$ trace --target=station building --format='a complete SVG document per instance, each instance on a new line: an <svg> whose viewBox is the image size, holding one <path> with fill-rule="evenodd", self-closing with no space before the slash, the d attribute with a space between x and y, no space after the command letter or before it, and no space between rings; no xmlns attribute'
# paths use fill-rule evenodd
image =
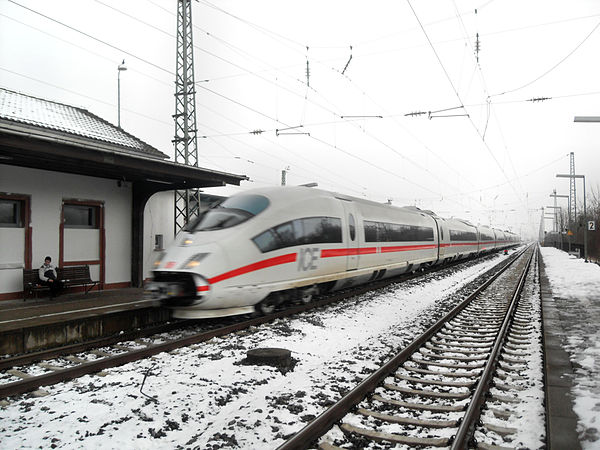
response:
<svg viewBox="0 0 600 450"><path fill-rule="evenodd" d="M0 88L0 300L23 297L23 269L40 268L45 256L51 256L56 266L89 265L92 279L99 281L98 289L141 287L144 279L149 275L155 252L168 245L174 239L174 190L238 184L247 177L174 163L162 152L84 109L42 99Z"/></svg>

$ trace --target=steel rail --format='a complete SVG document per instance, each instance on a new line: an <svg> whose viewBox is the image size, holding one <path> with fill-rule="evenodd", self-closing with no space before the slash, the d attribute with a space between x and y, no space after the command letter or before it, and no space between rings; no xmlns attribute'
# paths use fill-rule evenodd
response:
<svg viewBox="0 0 600 450"><path fill-rule="evenodd" d="M63 369L5 384L0 384L0 399L11 397L35 390L43 386L47 386L66 381L109 368L115 367L179 348L210 340L215 337L219 337L254 326L262 325L276 319L286 317L338 302L349 297L358 295L387 286L391 284L417 278L425 274L435 272L454 265L433 268L425 272L402 275L398 277L378 281L349 290L340 292L323 299L303 305L296 306L264 316L251 319L160 344L156 344L142 349L133 350L120 354L80 364L76 366ZM487 285L514 262L525 250L518 253L495 275L476 291ZM456 263L464 263L464 260Z"/></svg>
<svg viewBox="0 0 600 450"><path fill-rule="evenodd" d="M446 322L450 321L456 316L474 299L520 258L530 247L529 245L519 253L507 264L453 309L445 316L439 320L400 352L386 363L379 369L364 380L356 387L311 422L278 448L278 450L288 450L305 449L330 429L334 424L340 420L355 406L363 400L368 393L373 391L383 380L396 370L403 363L407 361L412 354L442 328Z"/></svg>
<svg viewBox="0 0 600 450"><path fill-rule="evenodd" d="M476 423L479 419L481 414L481 408L485 402L485 397L489 390L491 382L499 360L504 342L508 333L514 317L514 313L518 304L525 282L530 271L530 267L537 250L536 248L531 254L525 268L521 274L519 280L511 298L510 304L484 370L475 389L471 400L455 436L451 446L451 450L461 450L467 447L471 440L473 439Z"/></svg>

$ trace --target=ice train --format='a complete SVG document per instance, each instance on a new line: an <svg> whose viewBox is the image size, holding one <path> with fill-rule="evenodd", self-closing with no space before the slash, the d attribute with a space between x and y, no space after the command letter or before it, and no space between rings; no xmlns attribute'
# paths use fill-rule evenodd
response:
<svg viewBox="0 0 600 450"><path fill-rule="evenodd" d="M292 300L309 302L314 295L399 275L426 266L440 264L514 246L520 239L512 232L474 225L460 219L444 219L431 212L412 207L397 207L317 189L299 186L254 189L230 197L205 212L179 234L174 242L155 263L151 280L146 287L147 294L173 308L173 316L177 318L207 318L259 312L268 313L281 303Z"/></svg>

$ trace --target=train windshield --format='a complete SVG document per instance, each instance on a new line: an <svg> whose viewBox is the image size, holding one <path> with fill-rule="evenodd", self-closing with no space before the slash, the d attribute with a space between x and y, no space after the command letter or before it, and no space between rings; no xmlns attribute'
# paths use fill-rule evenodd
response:
<svg viewBox="0 0 600 450"><path fill-rule="evenodd" d="M230 198L204 212L193 222L187 227L187 231L192 232L216 230L232 227L248 220L266 209L269 205L269 201L266 197L259 195L239 195Z"/></svg>

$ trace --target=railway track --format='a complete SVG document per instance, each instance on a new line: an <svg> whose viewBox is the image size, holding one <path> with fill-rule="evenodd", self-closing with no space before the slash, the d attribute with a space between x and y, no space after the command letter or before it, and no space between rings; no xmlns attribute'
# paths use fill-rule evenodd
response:
<svg viewBox="0 0 600 450"><path fill-rule="evenodd" d="M382 367L281 446L280 450L300 449L317 446L322 449L404 446L413 447L448 447L462 449L475 445L475 437L482 448L493 448L499 440L485 437L493 434L508 442L517 430L495 424L488 416L480 423L482 407L486 401L495 403L485 413L497 417L511 417L513 404L518 403L519 382L524 379L520 372L527 363L527 345L536 338L532 317L532 304L518 301L527 278L537 254L537 248L531 246L508 265Z"/></svg>
<svg viewBox="0 0 600 450"><path fill-rule="evenodd" d="M66 381L162 353L202 342L295 314L315 308L327 306L353 296L357 296L369 291L382 288L390 284L417 278L425 274L454 267L446 266L387 280L383 280L370 285L335 293L306 305L294 306L265 316L248 319L244 317L227 318L218 322L205 322L181 334L181 328L190 326L189 321L182 321L157 328L138 332L134 335L113 336L84 343L1 359L0 361L0 399L6 398L37 390L37 394L43 395L44 391L38 388ZM153 336L151 332L162 333L159 337ZM174 336L163 335L168 332L173 332ZM499 270L497 266L489 271ZM516 258L515 254L510 260Z"/></svg>

